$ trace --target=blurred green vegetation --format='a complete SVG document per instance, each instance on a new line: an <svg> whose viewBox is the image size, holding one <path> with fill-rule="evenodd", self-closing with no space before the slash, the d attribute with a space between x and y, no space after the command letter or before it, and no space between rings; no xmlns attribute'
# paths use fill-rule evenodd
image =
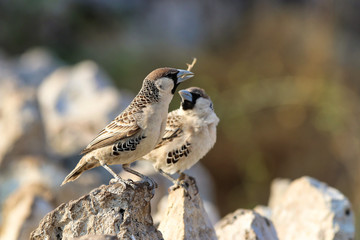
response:
<svg viewBox="0 0 360 240"><path fill-rule="evenodd" d="M6 53L15 55L35 45L47 46L67 62L72 63L88 58L97 61L115 81L118 87L137 91L144 76L154 68L162 66L186 67L185 62L190 62L195 55L199 60L193 70L197 76L182 87L194 85L204 88L211 97L220 120L217 143L214 148L202 161L215 178L218 204L222 215L241 207L253 207L258 204L267 204L271 179L278 177L296 178L306 175L314 177L338 189L351 199L358 217L360 213L359 171L360 147L359 102L360 86L358 79L360 68L360 20L354 12L356 1L344 1L340 8L329 1L241 1L233 6L235 11L229 13L233 17L223 26L214 24L216 16L208 17L209 6L204 3L205 8L199 3L191 14L201 13L196 24L186 26L202 33L192 43L192 36L186 45L182 45L170 38L170 28L177 28L167 19L152 22L150 11L156 11L155 3L136 1L132 4L120 1L118 5L104 4L99 2L69 1L62 4L51 1L41 1L36 5L27 6L17 1L10 5L0 1L0 44ZM186 32L179 30L176 39L185 39ZM179 97L175 97L171 109L177 108ZM233 1L224 1L223 5L232 8ZM21 21L15 19L13 15L21 15ZM192 19L190 15L184 15L184 21L188 18ZM143 25L156 28L148 30ZM213 7L221 7L222 2ZM187 1L178 5L191 3Z"/></svg>

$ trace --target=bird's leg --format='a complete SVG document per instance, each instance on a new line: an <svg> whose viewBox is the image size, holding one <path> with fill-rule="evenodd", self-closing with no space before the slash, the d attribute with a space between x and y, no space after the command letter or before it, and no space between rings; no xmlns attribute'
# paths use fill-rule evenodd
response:
<svg viewBox="0 0 360 240"><path fill-rule="evenodd" d="M124 180L119 177L108 165L100 162L101 166L105 168L115 179L118 182L124 186L124 188L126 188L126 184Z"/></svg>
<svg viewBox="0 0 360 240"><path fill-rule="evenodd" d="M173 182L174 186L170 187L171 190L174 190L181 186L183 186L185 188L180 182L180 177L177 179L173 177L169 174L163 171L163 170L159 168L157 169L156 169L159 173L168 179L172 182Z"/></svg>
<svg viewBox="0 0 360 240"><path fill-rule="evenodd" d="M131 169L129 164L124 164L122 165L124 170L125 171L126 171L135 175L139 177L145 181L148 182L151 188L157 188L158 186L156 182L151 178L140 173L132 169Z"/></svg>
<svg viewBox="0 0 360 240"><path fill-rule="evenodd" d="M169 174L165 172L161 169L159 168L157 168L156 171L157 171L162 175L171 181L175 185L177 184L178 180L173 177Z"/></svg>

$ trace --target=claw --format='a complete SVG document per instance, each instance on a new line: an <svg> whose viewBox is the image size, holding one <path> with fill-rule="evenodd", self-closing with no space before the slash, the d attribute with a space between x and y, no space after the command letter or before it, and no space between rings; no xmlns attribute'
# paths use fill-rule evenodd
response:
<svg viewBox="0 0 360 240"><path fill-rule="evenodd" d="M112 178L109 182L109 184L113 184L120 183L124 188L125 190L126 188L127 182L124 180L120 178Z"/></svg>
<svg viewBox="0 0 360 240"><path fill-rule="evenodd" d="M189 197L190 201L191 199L191 197L188 190L189 186L189 184L183 180L178 180L174 182L174 185L169 188L169 191L173 191L181 187L181 189L182 187L185 193L185 196Z"/></svg>
<svg viewBox="0 0 360 240"><path fill-rule="evenodd" d="M157 185L156 181L149 177L145 176L141 182L145 182L149 184L149 188L152 189L158 188L158 183Z"/></svg>

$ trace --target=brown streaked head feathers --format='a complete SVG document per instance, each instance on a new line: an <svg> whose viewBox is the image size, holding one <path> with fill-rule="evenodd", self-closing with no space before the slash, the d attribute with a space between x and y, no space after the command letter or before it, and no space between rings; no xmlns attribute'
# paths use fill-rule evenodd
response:
<svg viewBox="0 0 360 240"><path fill-rule="evenodd" d="M175 76L178 72L178 70L174 68L165 67L163 68L159 68L154 70L150 73L147 75L145 79L147 79L153 81L162 77L165 77L170 75ZM168 78L172 78L171 76Z"/></svg>
<svg viewBox="0 0 360 240"><path fill-rule="evenodd" d="M204 89L197 87L192 87L185 89L191 93L197 94L201 97L208 99L210 99L208 95L206 94Z"/></svg>

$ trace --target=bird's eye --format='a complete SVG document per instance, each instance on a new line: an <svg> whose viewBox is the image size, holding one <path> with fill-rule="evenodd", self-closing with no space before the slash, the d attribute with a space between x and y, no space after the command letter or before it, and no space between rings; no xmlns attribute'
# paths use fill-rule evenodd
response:
<svg viewBox="0 0 360 240"><path fill-rule="evenodd" d="M200 94L199 94L192 92L193 98L196 99L200 98L201 97Z"/></svg>
<svg viewBox="0 0 360 240"><path fill-rule="evenodd" d="M213 105L214 104L210 103L210 107L213 111L214 110Z"/></svg>
<svg viewBox="0 0 360 240"><path fill-rule="evenodd" d="M165 77L172 79L173 78L173 74L172 73L168 73Z"/></svg>

